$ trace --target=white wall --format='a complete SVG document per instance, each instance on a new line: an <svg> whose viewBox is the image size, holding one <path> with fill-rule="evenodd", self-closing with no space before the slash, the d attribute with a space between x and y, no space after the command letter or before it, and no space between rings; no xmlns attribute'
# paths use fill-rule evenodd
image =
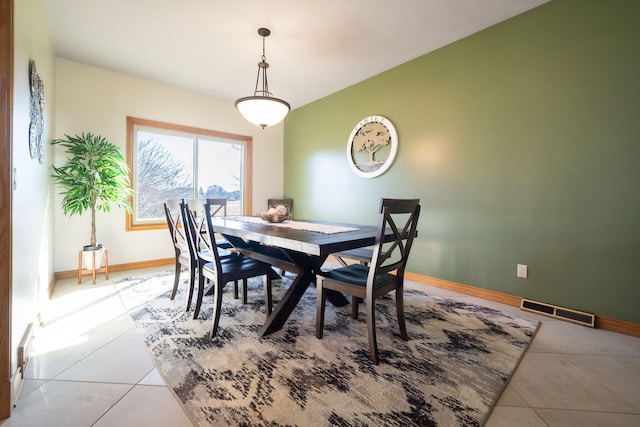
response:
<svg viewBox="0 0 640 427"><path fill-rule="evenodd" d="M56 106L55 138L59 138L66 134L73 135L84 132L100 134L126 151L126 117L129 116L249 136L253 138L252 212L256 213L266 209L266 198L283 195L283 124L263 130L246 122L235 109L232 101L223 101L164 85L58 58L56 64ZM114 208L110 213L97 212L96 231L98 241L108 247L110 265L173 257L173 252L167 229L125 232L125 212ZM54 208L55 252L55 272L77 269L77 253L83 245L88 244L90 227L89 213L69 218L63 214L59 204L61 199L56 188ZM54 164L61 165L64 161L63 150L59 148Z"/></svg>
<svg viewBox="0 0 640 427"><path fill-rule="evenodd" d="M52 280L53 248L51 224L53 217L51 209L50 177L51 152L48 142L52 134L54 119L55 89L55 58L45 9L44 0L15 1L14 34L14 83L12 157L16 186L13 192L12 237L12 372L16 366L16 349L29 323L36 322L38 312L45 301L48 284ZM44 146L45 152L44 162L40 164L37 159L31 159L29 152L30 98L29 59L35 60L37 71L44 85L45 110Z"/></svg>

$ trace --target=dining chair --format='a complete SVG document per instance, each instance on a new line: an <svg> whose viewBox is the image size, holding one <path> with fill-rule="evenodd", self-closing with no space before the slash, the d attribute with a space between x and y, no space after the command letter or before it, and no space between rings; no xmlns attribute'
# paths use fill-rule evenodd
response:
<svg viewBox="0 0 640 427"><path fill-rule="evenodd" d="M359 263L327 271L317 271L317 293L316 338L321 339L323 335L326 291L328 289L352 295L352 317L357 318L359 301L365 301L369 345L372 362L377 365L379 361L375 324L375 299L395 290L396 309L401 338L406 341L408 337L405 323L403 301L403 287L405 268L416 232L420 209L419 199L382 199L380 206L380 217L370 265L366 266ZM386 236L391 230L392 238Z"/></svg>
<svg viewBox="0 0 640 427"><path fill-rule="evenodd" d="M211 208L211 217L216 216L227 217L227 198L206 198L207 202ZM235 251L233 245L220 235L216 235L216 242L219 252L226 250ZM234 299L238 299L238 282L234 281L233 291L234 295ZM244 297L244 303L246 303L246 297Z"/></svg>
<svg viewBox="0 0 640 427"><path fill-rule="evenodd" d="M207 253L210 249L202 244L198 239L198 233L205 234L204 228L202 224L204 212L203 210L199 211L189 210L186 200L182 199L181 205L183 224L185 230L187 230L186 235L189 246L189 251L194 260L193 264L195 272L194 275L199 275L198 262L199 264L198 252L202 251L209 256ZM215 241L221 244L216 246L219 258L225 258L235 254L232 245L223 238L220 238ZM210 204L212 212L218 212L220 209L221 202L216 202L217 199L191 199L191 205L195 206L200 203ZM190 285L186 307L186 311L189 311L193 296L195 285ZM199 314L201 302L197 302L194 311L193 318L196 320ZM234 295L234 299L238 299L238 282L234 281L233 289ZM198 225L192 228L189 223L189 217ZM243 301L246 303L246 296Z"/></svg>
<svg viewBox="0 0 640 427"><path fill-rule="evenodd" d="M187 301L187 311L189 308L195 282L196 266L197 261L189 246L189 236L187 236L187 229L183 221L183 217L180 199L169 199L164 201L164 209L168 227L175 253L175 272L174 283L170 298L173 301L177 292L182 266L185 266L189 272L189 295Z"/></svg>
<svg viewBox="0 0 640 427"><path fill-rule="evenodd" d="M204 295L209 292L205 288L205 278L209 283L214 296L213 321L210 336L214 337L217 333L220 319L223 289L227 283L242 280L243 284L243 303L247 303L247 282L248 278L263 276L263 282L264 294L267 316L271 314L272 308L272 300L271 265L237 253L232 253L228 256L220 256L215 237L215 230L213 226L211 205L205 200L189 200L184 203L184 209L188 216L188 222L192 235L196 236L197 246L198 290L194 318L198 316Z"/></svg>

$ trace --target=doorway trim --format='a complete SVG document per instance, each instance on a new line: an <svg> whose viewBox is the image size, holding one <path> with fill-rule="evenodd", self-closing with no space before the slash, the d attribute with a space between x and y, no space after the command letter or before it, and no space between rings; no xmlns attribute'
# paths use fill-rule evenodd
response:
<svg viewBox="0 0 640 427"><path fill-rule="evenodd" d="M12 198L13 194L12 177L13 173L12 158L13 77L14 19L14 0L0 0L0 382L0 419L8 418L11 414L12 404L12 393L11 370L12 360L11 356L12 294Z"/></svg>

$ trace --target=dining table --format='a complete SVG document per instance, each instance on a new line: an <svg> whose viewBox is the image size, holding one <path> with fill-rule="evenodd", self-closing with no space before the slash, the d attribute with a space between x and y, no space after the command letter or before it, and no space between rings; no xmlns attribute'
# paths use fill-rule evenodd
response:
<svg viewBox="0 0 640 427"><path fill-rule="evenodd" d="M274 267L295 274L295 278L272 312L259 332L260 337L268 335L281 329L310 285L315 282L315 276L331 253L374 245L378 228L374 226L321 221L289 220L279 223L271 223L258 217L244 216L236 217L212 217L212 224L215 232L220 234L242 254L270 264ZM340 293L333 292L326 296L334 306L345 306L349 301Z"/></svg>

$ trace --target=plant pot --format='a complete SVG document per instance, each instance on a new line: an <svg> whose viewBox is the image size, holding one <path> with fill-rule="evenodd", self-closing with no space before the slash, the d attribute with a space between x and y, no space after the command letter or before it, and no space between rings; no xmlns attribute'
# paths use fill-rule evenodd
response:
<svg viewBox="0 0 640 427"><path fill-rule="evenodd" d="M83 268L91 270L92 269L98 269L102 267L104 260L104 250L101 243L95 246L86 245L88 246L83 246L82 258ZM95 253L95 266L93 266L93 257Z"/></svg>

